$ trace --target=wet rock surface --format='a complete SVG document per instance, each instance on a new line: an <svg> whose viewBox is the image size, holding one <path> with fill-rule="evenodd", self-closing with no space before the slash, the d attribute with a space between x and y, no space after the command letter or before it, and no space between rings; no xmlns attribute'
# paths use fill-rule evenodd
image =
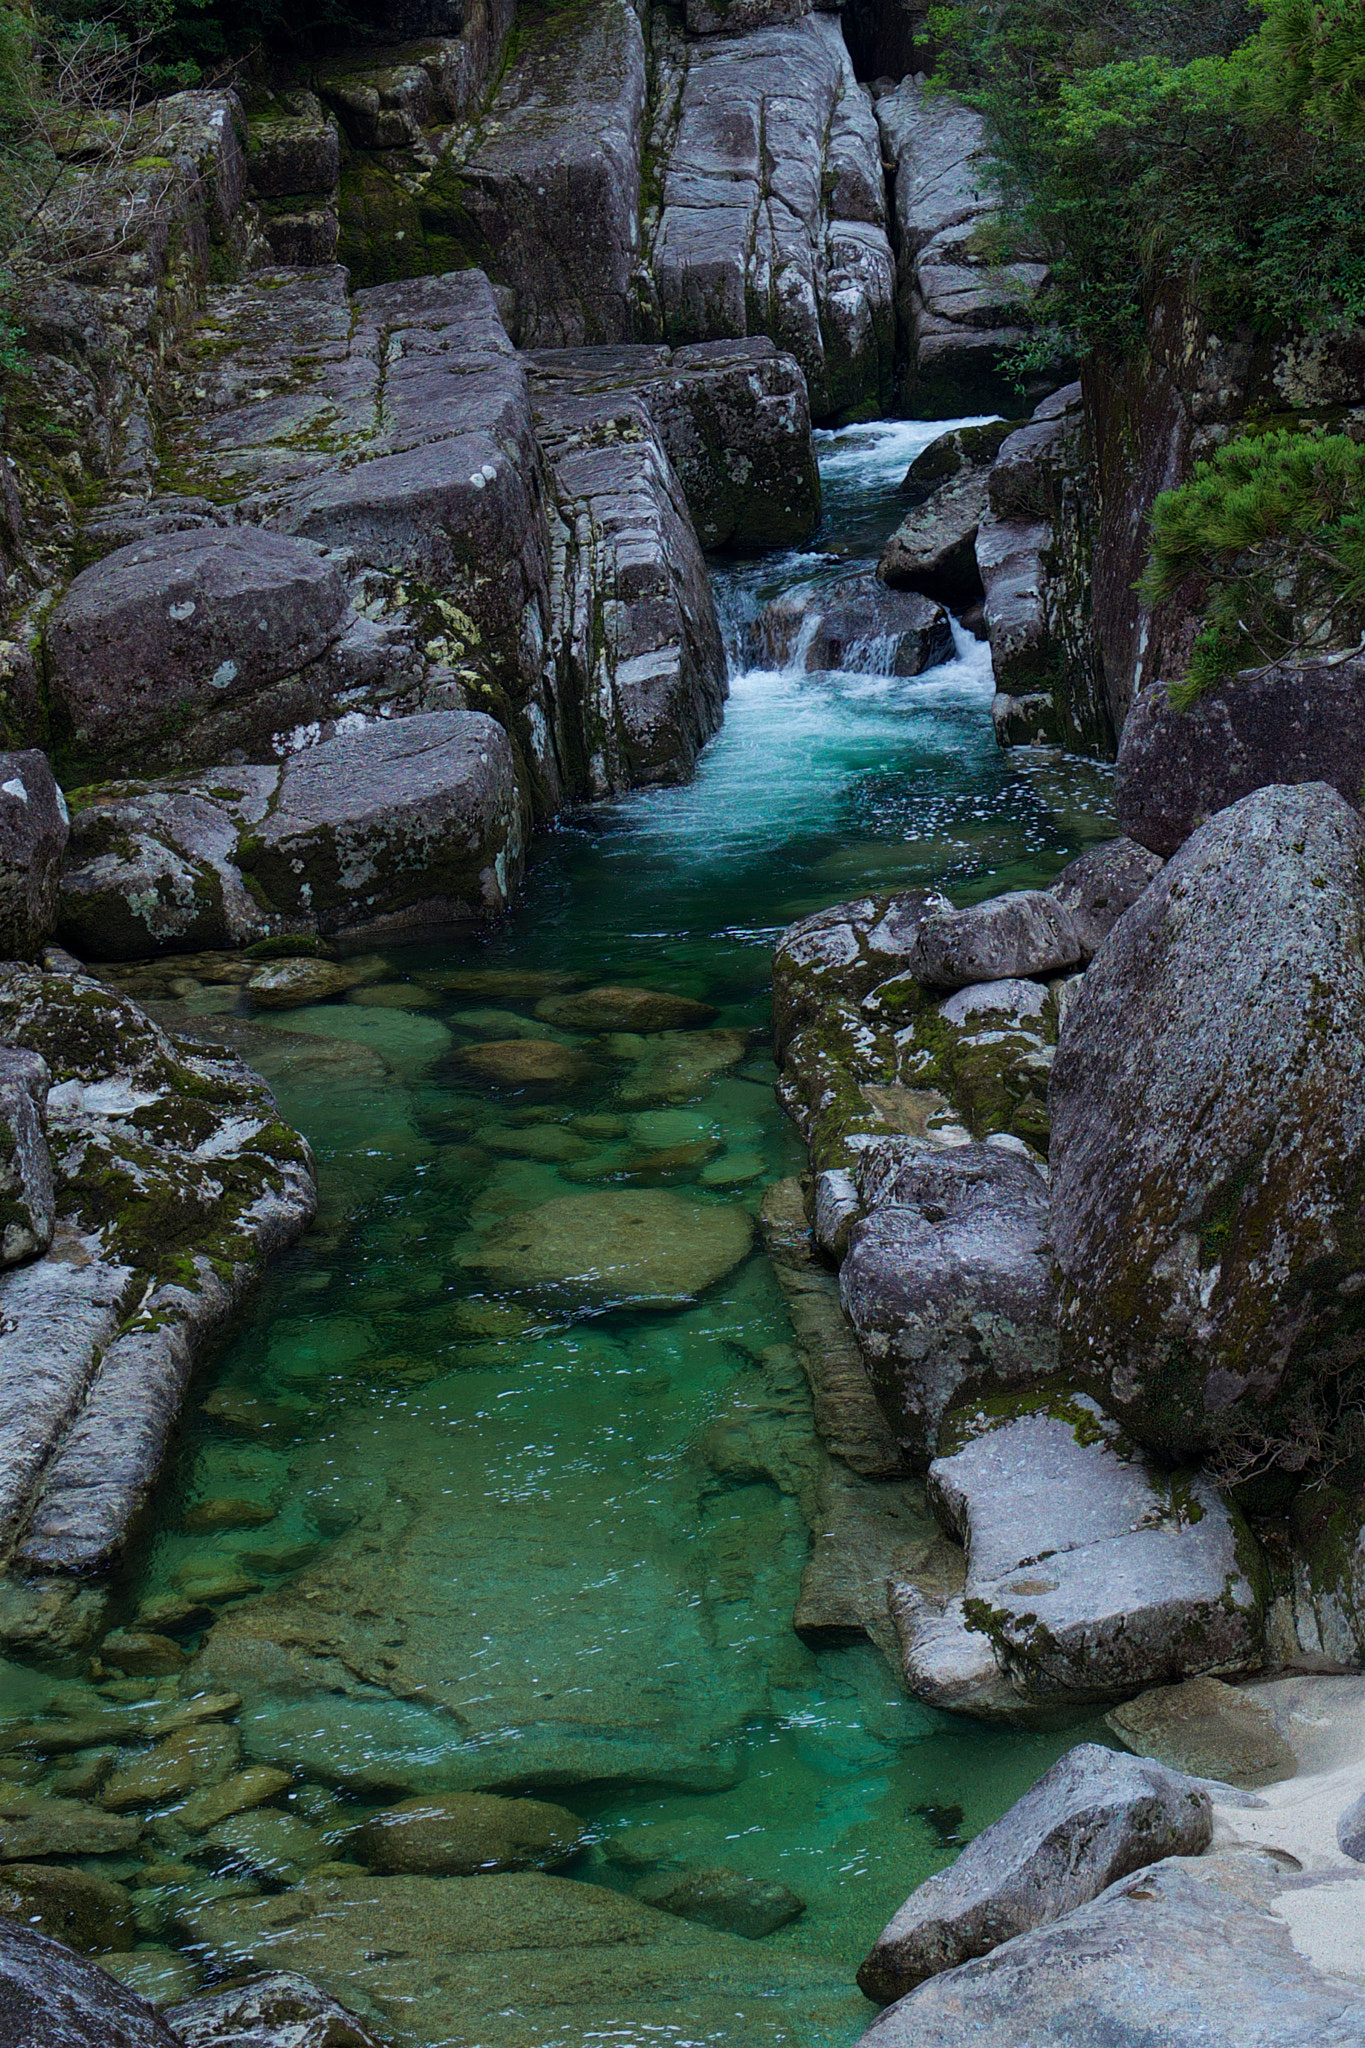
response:
<svg viewBox="0 0 1365 2048"><path fill-rule="evenodd" d="M377 2048L378 2037L341 2003L301 1976L285 1971L272 1971L245 1983L170 2007L165 2016L185 2048L234 2048L234 2044L263 2042L266 2048Z"/></svg>
<svg viewBox="0 0 1365 2048"><path fill-rule="evenodd" d="M614 1193L568 1195L486 1236L468 1262L511 1288L556 1290L572 1283L608 1301L644 1301L664 1306L694 1299L731 1270L749 1252L753 1232L747 1218L731 1206L691 1204L667 1192Z"/></svg>
<svg viewBox="0 0 1365 2048"><path fill-rule="evenodd" d="M1195 1856L1207 1848L1213 1834L1209 1795L1158 1764L1127 1759L1091 1743L1069 1751L1003 1818L974 1839L949 1869L931 1878L912 1895L874 1945L858 1974L865 1994L888 2004L930 1977L989 1952L1019 1935L1064 1917L1131 1872L1170 1856Z"/></svg>
<svg viewBox="0 0 1365 2048"><path fill-rule="evenodd" d="M583 1843L583 1827L574 1814L544 1801L507 1799L470 1794L444 1800L412 1799L377 1813L358 1831L352 1846L367 1867L385 1873L425 1876L470 1875L481 1872L551 1869L570 1860Z"/></svg>
<svg viewBox="0 0 1365 2048"><path fill-rule="evenodd" d="M1053 1234L1061 1277L1062 1360L1145 1440L1179 1456L1197 1449L1236 1418L1273 1428L1276 1397L1306 1384L1350 1339L1353 1275L1365 1254L1355 1235L1362 1140L1353 1018L1359 1005L1359 867L1365 832L1336 791L1313 784L1262 790L1220 814L1191 839L1111 933L1067 1014L1052 1078ZM1259 1251L1267 1232L1277 1247L1271 1263Z"/></svg>

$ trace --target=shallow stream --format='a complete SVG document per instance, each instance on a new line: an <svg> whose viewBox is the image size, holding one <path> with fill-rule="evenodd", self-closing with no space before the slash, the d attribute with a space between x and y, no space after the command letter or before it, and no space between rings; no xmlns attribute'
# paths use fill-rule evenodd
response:
<svg viewBox="0 0 1365 2048"><path fill-rule="evenodd" d="M297 1774L284 1804L344 1856L343 1831L402 1790L498 1784L567 1803L592 1824L594 1845L567 1874L626 1891L662 1861L726 1868L781 1882L807 1905L762 1951L819 1958L837 1988L799 2038L843 2048L872 2018L852 1979L870 1940L911 1888L1015 1798L1076 1734L992 1733L912 1704L869 1645L809 1650L790 1628L808 1537L798 1502L810 1415L781 1297L761 1249L734 1259L769 1181L800 1171L805 1158L775 1103L766 1038L771 945L792 918L863 890L935 882L962 900L1047 879L1084 844L1112 833L1107 771L1050 754L1002 756L991 735L989 653L959 631L957 659L912 680L875 672L875 647L837 674L743 668L749 624L772 595L818 590L853 557L872 560L903 506L896 489L910 459L945 427L895 422L821 436L826 524L810 552L718 567L718 592L736 661L726 722L688 787L647 792L573 816L540 842L518 914L488 939L388 947L345 998L248 1021L238 989L183 971L159 991L166 1020L192 1013L245 1048L316 1149L325 1188L321 1225L275 1272L244 1328L198 1395L176 1480L122 1617L147 1624L188 1600L228 1620L228 1646L207 1675L244 1695L238 1723L247 1757ZM591 1287L548 1310L519 1285L514 1252L488 1262L521 1216L565 1197L625 1189L683 1204L694 1218L696 1268L729 1267L690 1307L643 1309ZM306 1865L196 1846L151 1799L167 1868L142 1920L148 1943L193 1950L175 1886L289 1887ZM717 1013L702 1030L651 1035L578 1031L535 1014L565 990L620 983L697 998ZM565 1079L535 1084L481 1078L466 1050L512 1040L561 1047ZM784 2032L682 2003L667 2038L744 2043ZM626 2043L659 2035L617 2000L609 1952L601 1964L600 2037ZM335 1678L310 1690L267 1646L306 1640ZM101 1695L134 1702L193 1688L194 1662L181 1679L113 1682ZM383 1958L354 1965L367 1998ZM667 1202L640 1229L667 1228Z"/></svg>

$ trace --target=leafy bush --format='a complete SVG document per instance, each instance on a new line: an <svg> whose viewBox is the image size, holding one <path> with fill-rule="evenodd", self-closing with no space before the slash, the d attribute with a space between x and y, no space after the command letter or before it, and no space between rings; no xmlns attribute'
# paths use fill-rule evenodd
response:
<svg viewBox="0 0 1365 2048"><path fill-rule="evenodd" d="M1145 294L1167 276L1194 286L1215 318L1331 329L1365 318L1365 157L1354 142L1365 90L1365 11L1358 0L1263 0L1261 24L1238 0L1099 0L961 0L933 17L947 44L944 75L986 114L995 140L997 173L1008 214L1021 238L1042 245L1052 264L1052 286L1040 316L1068 329L1080 352L1128 352L1141 342Z"/></svg>
<svg viewBox="0 0 1365 2048"><path fill-rule="evenodd" d="M1203 586L1204 622L1195 641L1187 676L1171 693L1179 706L1186 707L1202 690L1235 672L1289 658L1318 658L1356 647L1365 639L1365 449L1345 435L1282 429L1233 441L1199 464L1188 482L1157 497L1152 520L1152 552L1141 590L1154 603L1195 579Z"/></svg>

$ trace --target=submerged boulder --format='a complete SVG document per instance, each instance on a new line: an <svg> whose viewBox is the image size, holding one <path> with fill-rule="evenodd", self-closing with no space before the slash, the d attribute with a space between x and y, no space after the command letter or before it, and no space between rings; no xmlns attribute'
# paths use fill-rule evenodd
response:
<svg viewBox="0 0 1365 2048"><path fill-rule="evenodd" d="M490 1795L466 1794L439 1798L413 1798L372 1815L353 1837L353 1847L367 1867L383 1872L427 1876L467 1875L480 1872L552 1869L570 1860L584 1842L583 1824L567 1809L534 1799L508 1799Z"/></svg>
<svg viewBox="0 0 1365 2048"><path fill-rule="evenodd" d="M1360 892L1365 826L1336 791L1323 784L1264 788L1218 815L1192 837L1115 927L1067 1010L1051 1081L1054 1241L1060 1277L1062 1363L1144 1442L1180 1459L1231 1427L1274 1427L1284 1400L1312 1399L1315 1375L1365 1356L1360 1304L1365 1281L1365 967L1365 900Z"/></svg>
<svg viewBox="0 0 1365 2048"><path fill-rule="evenodd" d="M686 1305L727 1274L749 1253L754 1228L747 1212L732 1204L690 1202L673 1192L646 1190L568 1195L493 1227L462 1262L483 1272L499 1286L553 1293L566 1287L607 1302L663 1307Z"/></svg>
<svg viewBox="0 0 1365 2048"><path fill-rule="evenodd" d="M919 1886L881 1934L858 1972L859 1985L869 1997L888 2004L924 1980L990 1951L1028 1930L1057 1921L1127 1874L1170 1855L1197 1855L1208 1846L1213 1831L1209 1794L1157 1763L1126 1757L1092 1743L1070 1750L1007 1813L971 1841L954 1864Z"/></svg>
<svg viewBox="0 0 1365 2048"><path fill-rule="evenodd" d="M639 1888L638 1897L659 1910L721 1931L750 1939L761 1939L802 1916L806 1903L783 1884L726 1869L670 1871L648 1880Z"/></svg>

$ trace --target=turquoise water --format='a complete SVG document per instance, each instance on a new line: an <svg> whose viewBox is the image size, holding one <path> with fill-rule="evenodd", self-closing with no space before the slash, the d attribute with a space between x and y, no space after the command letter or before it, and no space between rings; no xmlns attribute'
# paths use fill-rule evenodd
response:
<svg viewBox="0 0 1365 2048"><path fill-rule="evenodd" d="M605 1956L596 1990L546 2033L534 2019L492 2022L455 1996L444 2039L526 2044L600 2037L766 2041L772 2029L730 2011L725 1954L763 1955L771 1971L809 1958L832 1987L789 2038L843 2048L873 2016L851 1983L865 1948L909 1890L1022 1792L1076 1733L989 1732L910 1703L870 1645L812 1651L792 1633L811 1473L809 1408L779 1290L750 1230L765 1186L805 1163L775 1103L766 1038L771 944L794 916L865 889L934 881L962 899L1047 877L1087 841L1110 833L1108 772L1052 755L1002 757L991 735L989 658L964 634L954 661L918 679L744 669L745 627L770 595L820 588L889 532L906 463L941 428L897 423L821 436L827 523L810 552L718 568L718 589L737 659L727 720L688 787L642 793L568 818L538 846L518 915L486 938L386 947L348 998L253 1020L238 993L188 963L173 989L144 974L145 993L244 1048L317 1150L324 1193L320 1226L274 1273L240 1333L199 1392L175 1479L125 1607L180 1597L219 1618L212 1638L190 1629L187 1678L238 1691L245 1757L295 1774L283 1801L344 1858L352 1824L403 1791L496 1787L555 1799L591 1823L592 1843L569 1875L623 1892L660 1864L726 1868L786 1884L807 1910L761 1943L720 1943L707 1996L655 2024ZM695 1249L666 1306L641 1303L635 1279L544 1288L532 1269L569 1201L576 1230L623 1197L645 1197L641 1239L684 1227ZM148 1942L206 1955L184 1871L194 1865L249 1904L299 1882L299 1869L243 1869L179 1832L173 1807L158 1809L161 1850L179 1870L144 1917ZM606 982L692 996L716 1012L703 1029L657 1037L576 1030L535 1013L558 992ZM474 1046L511 1040L560 1048L563 1079L494 1083L465 1057ZM383 1956L337 1966L390 2018Z"/></svg>

